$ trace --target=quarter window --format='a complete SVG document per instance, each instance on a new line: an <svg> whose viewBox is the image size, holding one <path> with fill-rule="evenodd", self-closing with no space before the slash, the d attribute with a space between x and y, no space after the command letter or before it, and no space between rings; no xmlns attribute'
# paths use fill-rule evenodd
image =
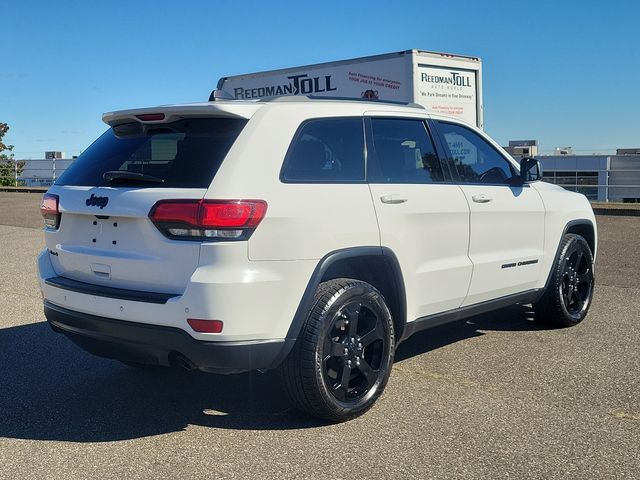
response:
<svg viewBox="0 0 640 480"><path fill-rule="evenodd" d="M431 183L443 181L442 169L432 141L423 121L419 120L395 118L372 118L371 123L373 147L373 151L369 157L368 178L371 183Z"/></svg>
<svg viewBox="0 0 640 480"><path fill-rule="evenodd" d="M303 124L296 135L285 159L282 175L282 180L287 182L310 183L318 182L327 183L362 182L365 178L364 137L363 122L362 118L330 118L311 120Z"/></svg>
<svg viewBox="0 0 640 480"><path fill-rule="evenodd" d="M508 184L510 179L516 175L514 168L495 148L479 135L470 129L460 125L438 121L438 130L444 141L447 155L457 172L461 182L468 183Z"/></svg>

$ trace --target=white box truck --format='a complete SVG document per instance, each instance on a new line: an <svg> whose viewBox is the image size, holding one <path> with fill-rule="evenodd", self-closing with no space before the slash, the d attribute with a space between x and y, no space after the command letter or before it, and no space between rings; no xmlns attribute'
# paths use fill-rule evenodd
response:
<svg viewBox="0 0 640 480"><path fill-rule="evenodd" d="M210 100L218 98L233 99L258 99L286 95L304 95L352 98L378 99L382 101L420 104L430 112L458 118L482 128L483 120L481 59L473 57L413 49L399 52L304 66L225 77L220 78L216 91L212 92Z"/></svg>

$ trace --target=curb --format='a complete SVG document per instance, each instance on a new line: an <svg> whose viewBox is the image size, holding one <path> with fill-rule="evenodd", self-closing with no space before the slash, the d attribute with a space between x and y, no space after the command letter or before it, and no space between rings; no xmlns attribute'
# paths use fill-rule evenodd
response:
<svg viewBox="0 0 640 480"><path fill-rule="evenodd" d="M9 192L32 193L43 193L47 191L49 187L18 187L4 186L0 186L0 192Z"/></svg>
<svg viewBox="0 0 640 480"><path fill-rule="evenodd" d="M636 217L640 216L640 209L624 208L615 208L597 207L593 207L593 210L596 215L621 216L631 216Z"/></svg>

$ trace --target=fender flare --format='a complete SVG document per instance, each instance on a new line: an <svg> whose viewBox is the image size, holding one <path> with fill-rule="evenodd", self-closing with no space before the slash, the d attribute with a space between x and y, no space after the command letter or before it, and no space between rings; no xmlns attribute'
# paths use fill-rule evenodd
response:
<svg viewBox="0 0 640 480"><path fill-rule="evenodd" d="M398 288L400 317L397 322L404 327L406 323L406 293L402 271L396 256L391 249L386 247L374 246L369 247L364 246L360 247L354 247L336 250L331 252L326 255L319 261L312 274L299 304L287 334L286 339L295 341L302 330L309 311L312 305L314 295L324 275L331 266L337 262L350 258L369 256L377 256L384 257L393 272L395 288Z"/></svg>
<svg viewBox="0 0 640 480"><path fill-rule="evenodd" d="M579 225L586 225L592 228L594 232L594 242L596 238L595 234L596 230L593 221L589 219L585 218L575 219L568 222L565 226L559 239L558 240L557 245L556 252L553 258L553 262L547 276L547 279L544 286L541 290L541 295L547 290L552 278L556 262L560 254L562 240L567 233L570 228Z"/></svg>

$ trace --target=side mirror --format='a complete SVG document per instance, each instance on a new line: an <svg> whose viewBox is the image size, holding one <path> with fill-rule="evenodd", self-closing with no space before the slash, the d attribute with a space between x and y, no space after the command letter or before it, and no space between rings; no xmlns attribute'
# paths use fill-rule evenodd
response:
<svg viewBox="0 0 640 480"><path fill-rule="evenodd" d="M542 167L540 161L535 158L531 157L523 157L520 162L520 178L523 183L528 183L537 181L542 180L543 172Z"/></svg>

